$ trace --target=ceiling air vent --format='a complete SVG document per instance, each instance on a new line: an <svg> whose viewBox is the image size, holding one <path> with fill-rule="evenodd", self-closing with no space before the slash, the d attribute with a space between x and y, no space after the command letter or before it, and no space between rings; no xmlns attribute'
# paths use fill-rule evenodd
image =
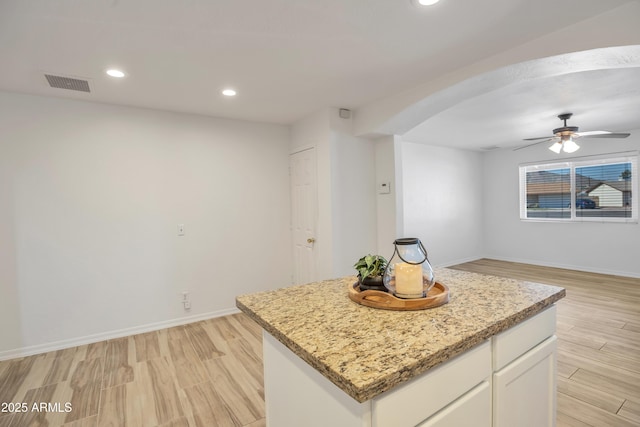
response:
<svg viewBox="0 0 640 427"><path fill-rule="evenodd" d="M45 74L46 79L51 87L56 88L72 90L86 92L90 92L89 82L86 80L54 75L49 74Z"/></svg>

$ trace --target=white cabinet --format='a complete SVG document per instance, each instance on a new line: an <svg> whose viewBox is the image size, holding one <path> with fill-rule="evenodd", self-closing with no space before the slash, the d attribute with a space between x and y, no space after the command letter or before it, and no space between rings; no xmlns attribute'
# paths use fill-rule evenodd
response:
<svg viewBox="0 0 640 427"><path fill-rule="evenodd" d="M556 403L556 339L555 335L556 315L556 307L552 306L539 314L497 335L492 338L493 372L493 427L555 427Z"/></svg>
<svg viewBox="0 0 640 427"><path fill-rule="evenodd" d="M555 305L529 319L498 334L492 338L493 349L492 350L494 372L499 370L539 344L555 334L556 324L556 308Z"/></svg>
<svg viewBox="0 0 640 427"><path fill-rule="evenodd" d="M362 403L356 401L267 333L263 333L265 397L267 426L272 427L405 427L491 427L555 427L556 391L556 364L555 305L533 317L411 380Z"/></svg>
<svg viewBox="0 0 640 427"><path fill-rule="evenodd" d="M380 427L414 427L427 420L426 426L445 426L444 420L457 419L463 415L456 407L465 412L468 419L477 421L472 426L490 426L491 398L489 383L491 376L491 346L489 340L412 380L363 403L359 403L341 390L270 335L263 332L265 402L268 427ZM488 420L478 425L477 420Z"/></svg>
<svg viewBox="0 0 640 427"><path fill-rule="evenodd" d="M490 426L492 418L491 407L491 390L489 382L485 381L473 389L418 426L419 427L467 427Z"/></svg>
<svg viewBox="0 0 640 427"><path fill-rule="evenodd" d="M263 332L264 381L266 420L266 427L371 427L371 401L360 403L353 399L268 333Z"/></svg>
<svg viewBox="0 0 640 427"><path fill-rule="evenodd" d="M550 427L555 426L556 400L556 337L552 336L493 375L493 399L494 427Z"/></svg>
<svg viewBox="0 0 640 427"><path fill-rule="evenodd" d="M491 341L487 341L416 378L376 397L372 401L372 427L385 427L416 426L436 413L459 399L479 384L490 381L491 375ZM490 414L491 408L490 393L483 411ZM478 426L483 424L474 424Z"/></svg>

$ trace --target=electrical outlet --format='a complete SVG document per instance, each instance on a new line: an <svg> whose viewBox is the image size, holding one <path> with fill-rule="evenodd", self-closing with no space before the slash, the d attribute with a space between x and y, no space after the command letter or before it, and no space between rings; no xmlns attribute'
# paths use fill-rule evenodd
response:
<svg viewBox="0 0 640 427"><path fill-rule="evenodd" d="M189 310L191 309L191 305L190 298L189 299L190 292L188 291L182 291L182 302L184 310Z"/></svg>
<svg viewBox="0 0 640 427"><path fill-rule="evenodd" d="M177 232L178 236L184 236L185 234L185 228L184 224L178 224L177 227Z"/></svg>

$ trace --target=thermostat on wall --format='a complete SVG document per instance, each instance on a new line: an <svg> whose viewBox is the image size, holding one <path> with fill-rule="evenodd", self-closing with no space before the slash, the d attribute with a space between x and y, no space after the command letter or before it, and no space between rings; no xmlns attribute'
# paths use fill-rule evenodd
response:
<svg viewBox="0 0 640 427"><path fill-rule="evenodd" d="M390 182L383 182L379 184L379 194L389 194L390 192Z"/></svg>

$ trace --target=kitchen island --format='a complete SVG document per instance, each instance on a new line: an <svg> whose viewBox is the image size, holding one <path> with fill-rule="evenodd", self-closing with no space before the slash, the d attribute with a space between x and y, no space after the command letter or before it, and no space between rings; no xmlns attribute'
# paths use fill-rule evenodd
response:
<svg viewBox="0 0 640 427"><path fill-rule="evenodd" d="M564 288L447 269L436 269L436 279L450 288L450 303L433 309L414 311L388 311L362 306L348 299L348 289L356 280L354 276L236 297L236 305L263 328L265 395L267 425L275 427L298 426L440 426L455 425L511 427L521 425L550 426L555 424L555 379L556 349L554 303L565 295Z"/></svg>

